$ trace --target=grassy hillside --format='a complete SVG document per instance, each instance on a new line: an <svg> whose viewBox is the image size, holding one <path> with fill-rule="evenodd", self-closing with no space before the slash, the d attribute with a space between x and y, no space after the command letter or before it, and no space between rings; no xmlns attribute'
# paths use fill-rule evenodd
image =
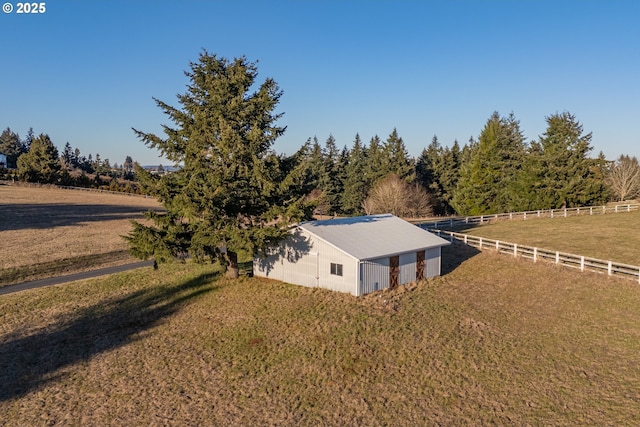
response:
<svg viewBox="0 0 640 427"><path fill-rule="evenodd" d="M640 417L640 292L636 284L565 270L452 246L445 250L447 275L427 282L360 298L253 278L230 282L219 279L213 266L174 265L12 295L0 297L0 412L6 425L377 425L634 425Z"/></svg>
<svg viewBox="0 0 640 427"><path fill-rule="evenodd" d="M539 219L496 222L462 230L462 232L486 238L503 240L508 242L554 250L635 265L640 265L640 210L635 212L588 216L577 216L565 218Z"/></svg>

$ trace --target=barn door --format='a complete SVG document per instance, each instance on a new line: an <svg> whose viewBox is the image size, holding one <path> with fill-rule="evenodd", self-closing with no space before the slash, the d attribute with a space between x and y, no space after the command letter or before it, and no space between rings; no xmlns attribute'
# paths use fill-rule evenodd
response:
<svg viewBox="0 0 640 427"><path fill-rule="evenodd" d="M416 254L416 280L422 280L424 279L425 267L425 252L424 250L422 251L418 251Z"/></svg>
<svg viewBox="0 0 640 427"><path fill-rule="evenodd" d="M394 257L390 257L390 266L389 270L390 278L390 288L396 288L399 284L399 256L392 256Z"/></svg>

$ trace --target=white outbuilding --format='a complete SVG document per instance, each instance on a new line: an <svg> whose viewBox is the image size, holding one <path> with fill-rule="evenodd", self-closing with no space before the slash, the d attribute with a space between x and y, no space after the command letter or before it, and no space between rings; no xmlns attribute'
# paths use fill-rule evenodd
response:
<svg viewBox="0 0 640 427"><path fill-rule="evenodd" d="M450 242L390 214L357 217L341 218L300 223L291 230L291 235L264 257L255 258L253 264L254 276L270 278L297 285L322 288L352 294L358 296L382 289L395 287L426 278L441 275L441 248Z"/></svg>

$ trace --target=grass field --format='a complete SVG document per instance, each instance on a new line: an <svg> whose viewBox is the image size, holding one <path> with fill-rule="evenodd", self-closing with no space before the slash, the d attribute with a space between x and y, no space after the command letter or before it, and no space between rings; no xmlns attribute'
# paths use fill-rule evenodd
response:
<svg viewBox="0 0 640 427"><path fill-rule="evenodd" d="M142 219L141 212L151 209L160 209L156 199L82 191L0 185L0 286L12 283L120 264L133 261L128 252L126 242L121 238L131 230L130 219Z"/></svg>
<svg viewBox="0 0 640 427"><path fill-rule="evenodd" d="M0 297L0 425L161 425L300 426L335 425L635 425L640 417L640 290L635 283L477 251L457 244L443 249L443 277L360 298L254 278L226 281L214 265L173 264ZM12 190L0 185L0 245L6 264L29 269L26 258L39 265L64 259L122 250L120 237L128 231L128 217L137 217L142 202L156 208L155 202L137 198L68 192L44 194L31 189L19 199L9 199ZM625 257L623 240L636 231L637 213L606 216L503 223L531 227L528 232L504 231L504 240L518 242L530 235L548 237L573 230L557 243L585 239L583 230L609 230L595 242L617 258ZM557 248L578 253L591 247L587 244L581 249ZM61 201L55 197L82 197ZM572 227L573 220L588 221ZM539 246L554 244L546 239ZM86 250L74 252L83 243Z"/></svg>
<svg viewBox="0 0 640 427"><path fill-rule="evenodd" d="M462 231L476 236L502 240L523 245L542 248L634 265L640 265L640 211L602 215L539 219L495 222L474 227Z"/></svg>
<svg viewBox="0 0 640 427"><path fill-rule="evenodd" d="M634 425L640 417L640 292L636 285L594 274L583 274L453 246L445 252L450 273L430 281L360 298L253 278L230 282L219 278L214 266L172 265L16 294L0 297L0 409L4 425L400 425Z"/></svg>

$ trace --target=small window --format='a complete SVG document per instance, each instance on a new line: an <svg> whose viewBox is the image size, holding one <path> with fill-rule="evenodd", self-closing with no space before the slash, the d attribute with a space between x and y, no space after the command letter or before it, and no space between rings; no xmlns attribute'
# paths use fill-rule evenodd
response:
<svg viewBox="0 0 640 427"><path fill-rule="evenodd" d="M343 274L343 265L341 264L331 263L331 274L333 275L342 276Z"/></svg>

